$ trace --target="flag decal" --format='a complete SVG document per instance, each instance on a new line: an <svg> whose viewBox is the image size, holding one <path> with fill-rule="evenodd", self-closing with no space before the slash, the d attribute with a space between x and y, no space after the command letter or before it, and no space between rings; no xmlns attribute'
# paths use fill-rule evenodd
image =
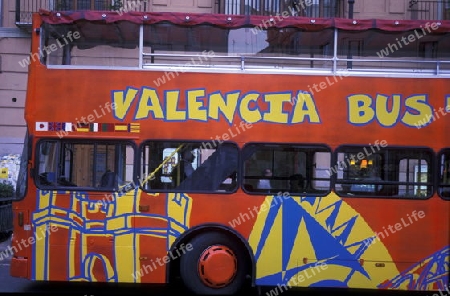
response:
<svg viewBox="0 0 450 296"><path fill-rule="evenodd" d="M140 123L81 123L59 122L36 122L35 129L37 131L43 132L46 131L53 131L57 132L62 131L70 132L97 133L112 133L119 132L140 133Z"/></svg>

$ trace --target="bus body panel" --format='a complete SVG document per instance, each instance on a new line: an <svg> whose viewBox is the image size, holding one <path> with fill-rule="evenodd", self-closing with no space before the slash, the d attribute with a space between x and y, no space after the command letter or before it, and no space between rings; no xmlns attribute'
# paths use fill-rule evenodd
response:
<svg viewBox="0 0 450 296"><path fill-rule="evenodd" d="M167 264L185 254L189 250L172 249L176 240L189 230L210 223L233 229L248 242L256 264L256 285L274 285L416 290L439 290L449 278L450 222L450 203L436 193L437 182L433 183L433 194L425 198L339 196L333 189L325 194L290 195L288 189L268 194L248 194L241 185L232 193L198 192L144 192L142 186L122 192L38 188L37 174L29 170L28 191L25 199L15 202L14 257L11 263L11 274L35 280L165 283ZM251 143L328 146L334 165L336 150L344 145L366 145L373 152L381 146L402 149L406 147L429 148L433 157L432 167L437 169L437 154L444 148L450 148L450 89L447 78L409 78L237 73L206 73L162 71L77 69L50 69L35 61L30 67L25 116L29 131L33 136L33 154L28 168L37 169L39 149L44 149L40 141L127 141L133 143L136 155L150 141L194 141L215 146L223 139L233 142L242 150ZM37 51L37 36L33 36L33 51ZM70 77L70 81L61 81L61 77ZM21 214L23 223L16 221ZM240 163L238 175L243 171Z"/></svg>

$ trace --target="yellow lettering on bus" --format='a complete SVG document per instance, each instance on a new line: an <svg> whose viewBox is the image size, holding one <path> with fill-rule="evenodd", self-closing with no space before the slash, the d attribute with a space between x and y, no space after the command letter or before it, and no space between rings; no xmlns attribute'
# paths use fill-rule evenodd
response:
<svg viewBox="0 0 450 296"><path fill-rule="evenodd" d="M171 120L176 121L182 121L186 120L186 111L184 110L179 110L177 109L179 101L180 96L179 98L180 91L169 91L165 93L166 97L166 120L171 121Z"/></svg>
<svg viewBox="0 0 450 296"><path fill-rule="evenodd" d="M428 104L426 95L413 95L415 96L408 97L405 101L405 105L407 110L401 120L404 124L408 126L415 127L419 123L425 125L431 121L433 117L433 108ZM415 110L411 112L407 109Z"/></svg>
<svg viewBox="0 0 450 296"><path fill-rule="evenodd" d="M138 92L138 89L131 88L127 88L126 91L113 91L113 95L112 97L114 106L115 104L114 113L115 117L121 120L123 120L130 109L131 105L131 104L135 98Z"/></svg>
<svg viewBox="0 0 450 296"><path fill-rule="evenodd" d="M373 119L375 115L375 111L371 108L372 103L372 99L370 96L363 94L357 94L348 97L349 117L349 122L353 124L359 125L369 123Z"/></svg>
<svg viewBox="0 0 450 296"><path fill-rule="evenodd" d="M291 93L284 93L286 94L279 93L274 94L266 94L263 100L269 104L268 112L263 115L263 119L267 122L282 123L288 123L288 114L283 111L283 102L291 102Z"/></svg>
<svg viewBox="0 0 450 296"><path fill-rule="evenodd" d="M246 94L242 99L239 107L241 118L242 116L243 121L250 123L255 123L261 120L263 118L262 117L261 113L257 107L252 110L249 105L250 105L252 101L256 105L258 97L259 99L260 94L256 93L249 93L251 94Z"/></svg>
<svg viewBox="0 0 450 296"><path fill-rule="evenodd" d="M150 88L143 87L141 96L138 104L138 108L136 114L135 119L144 119L149 117L149 113L152 112L153 114L153 118L158 119L164 119L164 117L160 102L157 94L155 90Z"/></svg>
<svg viewBox="0 0 450 296"><path fill-rule="evenodd" d="M303 123L305 119L308 115L309 122L314 123L320 123L320 118L318 113L316 109L316 106L312 97L311 94L299 91L296 99L292 118L291 123Z"/></svg>
<svg viewBox="0 0 450 296"><path fill-rule="evenodd" d="M204 106L205 106L204 102L203 102L198 99L205 96L205 90L201 89L198 90L188 90L187 93L187 101L188 115L189 119L194 120L208 121L207 120L207 111Z"/></svg>
<svg viewBox="0 0 450 296"><path fill-rule="evenodd" d="M382 126L389 127L393 126L398 120L401 108L401 95L392 95L392 104L391 111L388 110L388 103L389 97L384 95L377 95L376 100L376 115L379 122Z"/></svg>
<svg viewBox="0 0 450 296"><path fill-rule="evenodd" d="M209 95L209 104L208 117L219 121L219 109L230 124L233 122L234 115L237 107L237 103L239 98L240 93L238 90L237 92L225 94L227 95L225 97L219 92Z"/></svg>

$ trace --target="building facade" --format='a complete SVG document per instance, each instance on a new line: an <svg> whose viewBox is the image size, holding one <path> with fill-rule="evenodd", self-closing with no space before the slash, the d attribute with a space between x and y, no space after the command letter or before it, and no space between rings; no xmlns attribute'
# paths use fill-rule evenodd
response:
<svg viewBox="0 0 450 296"><path fill-rule="evenodd" d="M119 13L130 11L139 11L160 12L164 11L233 14L277 15L287 10L290 14L308 17L331 17L348 18L349 14L356 19L368 19L372 18L387 19L421 19L438 20L450 18L450 0L432 0L428 1L414 0L355 0L351 1L345 0L139 0L121 0L22 0L12 1L0 0L0 155L21 153L26 130L23 111L26 97L27 73L30 54L30 40L31 14L41 9L50 10L71 10L76 9L115 10Z"/></svg>

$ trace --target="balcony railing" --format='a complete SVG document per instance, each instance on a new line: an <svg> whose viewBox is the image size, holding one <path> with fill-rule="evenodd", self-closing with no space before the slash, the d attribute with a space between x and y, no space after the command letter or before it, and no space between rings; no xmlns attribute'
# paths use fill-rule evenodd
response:
<svg viewBox="0 0 450 296"><path fill-rule="evenodd" d="M292 15L318 17L344 17L346 0L321 0L314 4L317 1L309 0L217 0L211 2L215 3L214 12L221 14L271 15L281 14L286 12ZM125 12L130 11L153 11L149 0L43 0L16 0L16 24L19 26L27 26L31 25L31 17L33 12L36 12L40 9L65 11L70 10L113 10Z"/></svg>
<svg viewBox="0 0 450 296"><path fill-rule="evenodd" d="M410 13L410 19L415 20L446 20L450 19L450 1L446 0L441 1L431 0L427 1L419 0L410 0L408 4L408 10Z"/></svg>
<svg viewBox="0 0 450 296"><path fill-rule="evenodd" d="M96 0L16 0L16 9L15 13L16 23L17 26L27 26L31 25L32 19L32 13L39 11L40 9L65 11L70 10L118 10L126 4L121 5L119 4L126 2L142 3L143 5L147 4L147 1L132 1L124 0L126 1ZM133 5L133 8L140 8L141 5ZM136 9L129 9L132 10Z"/></svg>
<svg viewBox="0 0 450 296"><path fill-rule="evenodd" d="M269 15L275 16L278 14L288 13L292 15L315 17L347 17L348 0L215 0L211 0L214 4L214 12L221 14ZM151 1L147 0L16 0L16 26L31 26L31 15L40 9L65 11L66 10L113 10L125 12L130 11L152 11ZM409 0L405 15L406 18L414 19L435 20L450 19L450 1L446 0L431 0L427 1L419 0Z"/></svg>
<svg viewBox="0 0 450 296"><path fill-rule="evenodd" d="M218 13L231 14L262 15L270 15L274 16L278 14L288 13L291 15L317 17L344 17L346 0L324 0L320 1L302 0L225 0L221 0Z"/></svg>

